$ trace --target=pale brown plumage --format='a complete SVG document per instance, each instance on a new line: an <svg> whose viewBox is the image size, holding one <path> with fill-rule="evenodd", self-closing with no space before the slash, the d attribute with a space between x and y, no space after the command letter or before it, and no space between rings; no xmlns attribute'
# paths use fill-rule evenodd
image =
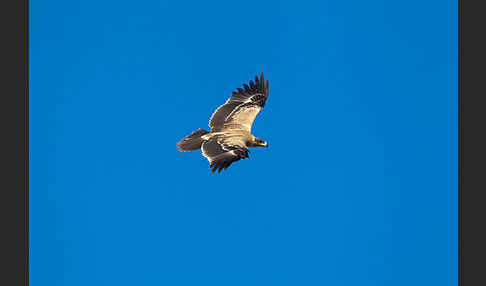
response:
<svg viewBox="0 0 486 286"><path fill-rule="evenodd" d="M183 152L196 150L201 148L203 154L209 161L212 172L219 171L228 168L232 163L241 159L248 158L249 147L268 147L267 143L251 134L251 127L257 115L265 105L268 95L269 86L262 73L260 78L256 77L254 82L250 80L249 85L243 83L243 88L237 88L226 102L215 110L211 117L209 122L210 132L202 129L199 129L178 142L178 150Z"/></svg>

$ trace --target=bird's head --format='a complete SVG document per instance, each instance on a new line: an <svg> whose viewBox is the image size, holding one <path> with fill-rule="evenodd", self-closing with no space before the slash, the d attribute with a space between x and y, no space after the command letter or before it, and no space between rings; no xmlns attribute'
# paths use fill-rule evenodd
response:
<svg viewBox="0 0 486 286"><path fill-rule="evenodd" d="M254 147L268 147L268 143L265 141L259 138L256 138L255 136L254 143Z"/></svg>

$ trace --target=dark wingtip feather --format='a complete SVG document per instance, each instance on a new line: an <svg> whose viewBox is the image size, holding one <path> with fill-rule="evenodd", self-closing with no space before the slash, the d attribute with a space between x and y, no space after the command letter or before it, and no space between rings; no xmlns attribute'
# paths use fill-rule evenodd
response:
<svg viewBox="0 0 486 286"><path fill-rule="evenodd" d="M264 74L262 70L260 77L259 79L257 74L254 79L250 79L248 83L243 83L242 88L237 88L237 90L231 93L232 97L241 100L245 100L257 94L262 94L264 98L260 96L255 97L251 100L259 103L257 103L260 107L264 107L266 98L268 97L268 79L265 83Z"/></svg>

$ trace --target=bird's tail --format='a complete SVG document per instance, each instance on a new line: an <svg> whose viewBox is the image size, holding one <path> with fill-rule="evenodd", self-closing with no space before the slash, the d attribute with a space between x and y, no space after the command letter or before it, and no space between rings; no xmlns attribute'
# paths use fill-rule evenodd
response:
<svg viewBox="0 0 486 286"><path fill-rule="evenodd" d="M177 143L178 151L184 152L193 151L201 148L201 146L204 141L204 139L200 137L202 136L209 133L210 132L202 129L197 129L199 130L195 131Z"/></svg>

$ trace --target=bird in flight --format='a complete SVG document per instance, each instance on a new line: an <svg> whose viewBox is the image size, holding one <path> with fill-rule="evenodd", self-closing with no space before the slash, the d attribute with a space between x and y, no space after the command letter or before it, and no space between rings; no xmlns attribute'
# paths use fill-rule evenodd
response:
<svg viewBox="0 0 486 286"><path fill-rule="evenodd" d="M269 87L267 79L266 83L262 72L260 78L256 75L254 83L251 79L248 85L243 83L243 88L237 88L226 102L215 110L210 119L209 124L211 131L207 131L203 129L198 129L177 143L178 151L185 152L201 149L203 156L207 158L213 173L228 168L232 163L245 158L249 158L249 147L268 147L268 143L261 139L254 136L251 132L252 125L257 115L264 106L268 96Z"/></svg>

